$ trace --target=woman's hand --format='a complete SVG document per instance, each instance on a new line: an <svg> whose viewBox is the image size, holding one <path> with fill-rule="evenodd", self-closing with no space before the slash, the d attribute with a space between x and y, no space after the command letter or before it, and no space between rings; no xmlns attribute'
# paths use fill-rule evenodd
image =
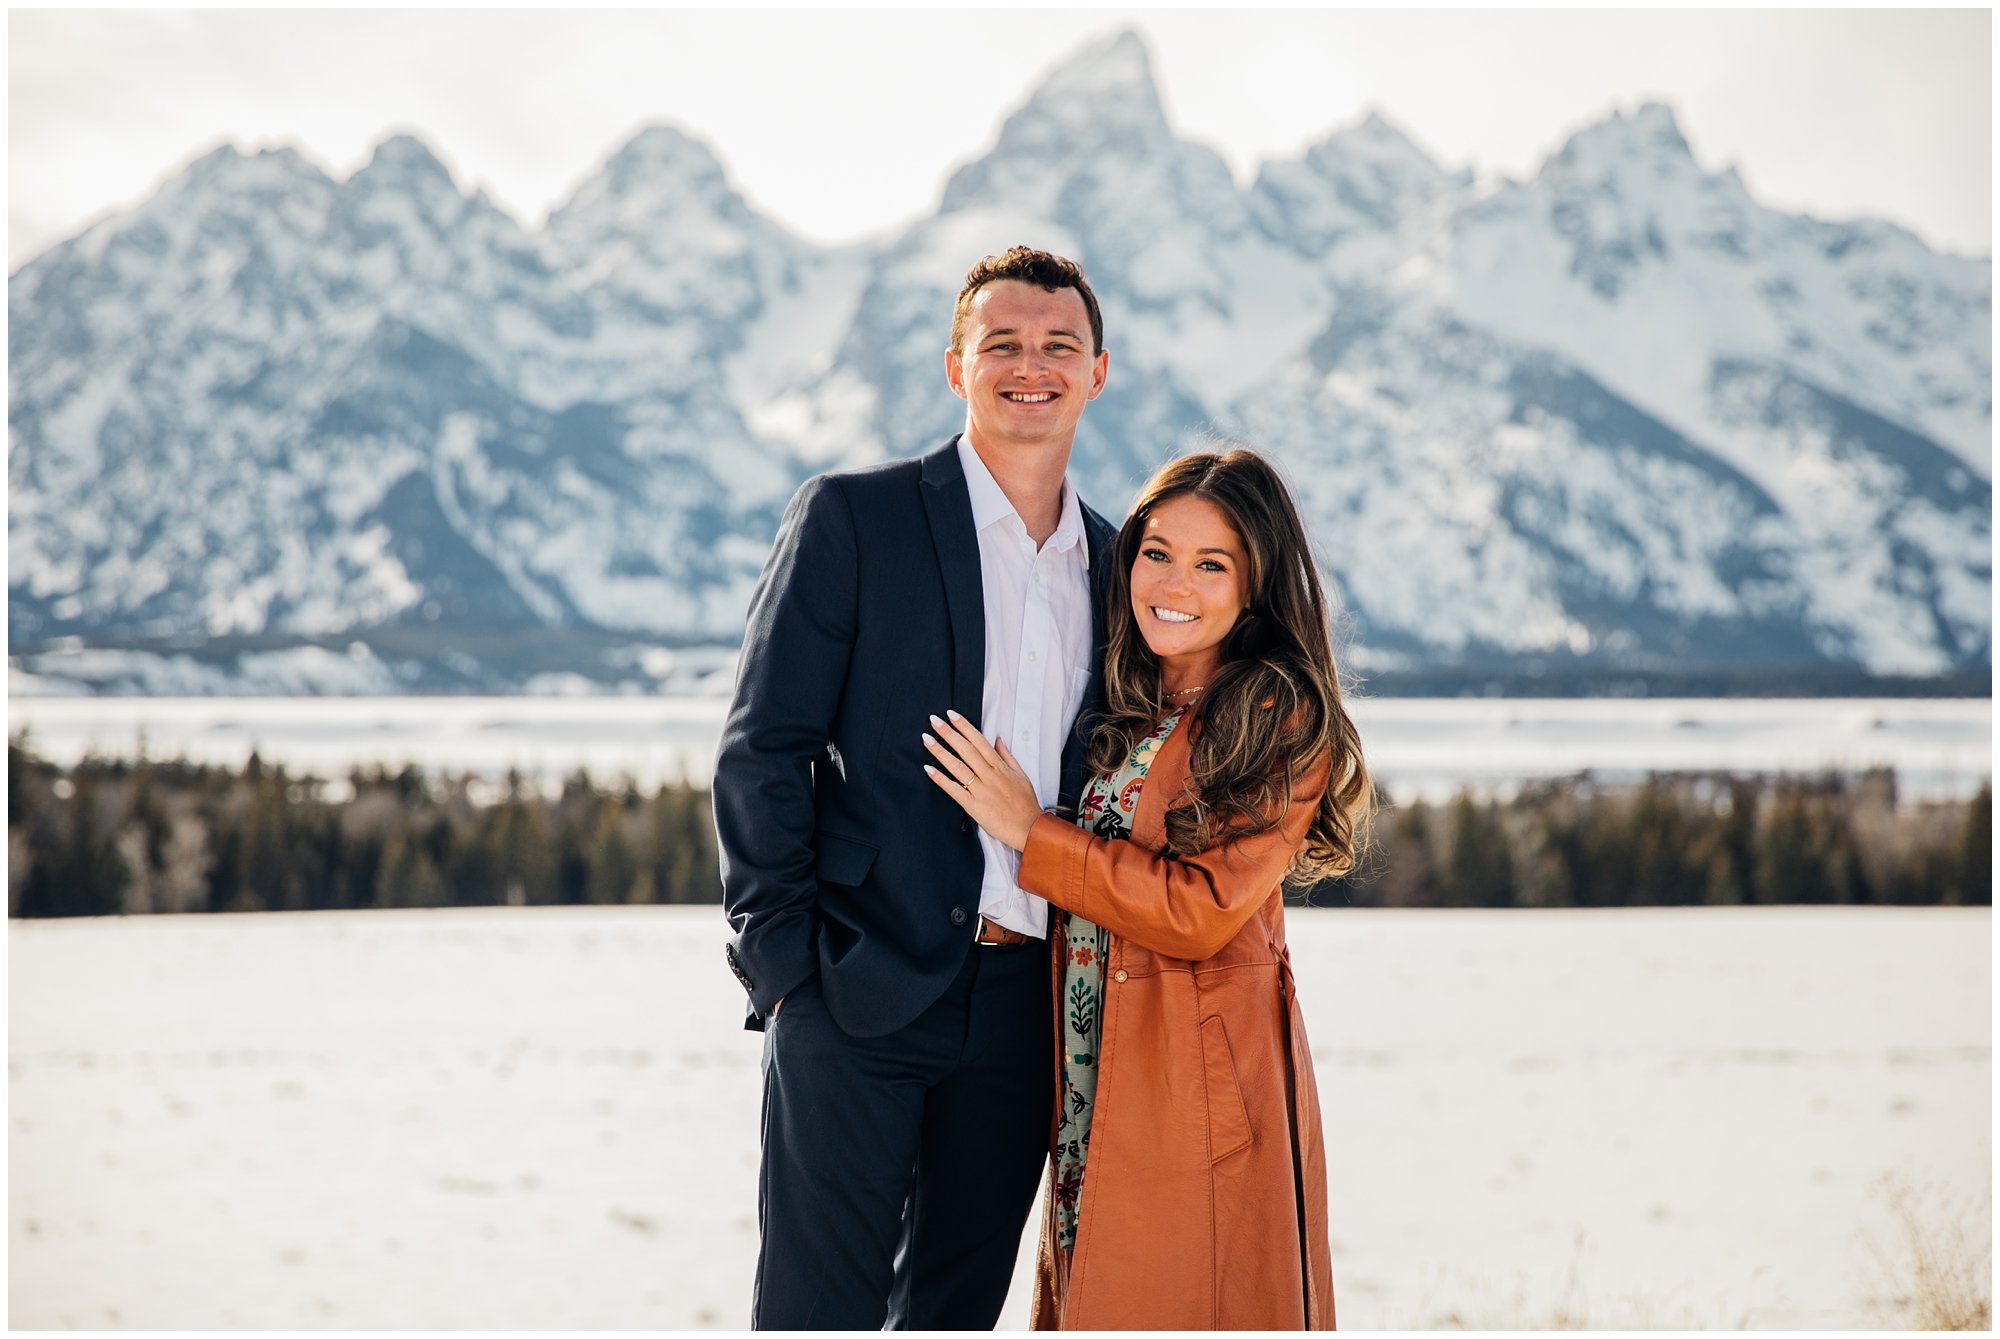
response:
<svg viewBox="0 0 2000 1339"><path fill-rule="evenodd" d="M925 766L925 772L989 834L1015 851L1023 851L1034 821L1043 812L1032 783L1002 740L993 746L959 714L951 710L948 721L933 715L929 718L940 739L925 733L924 744L939 761L939 767Z"/></svg>

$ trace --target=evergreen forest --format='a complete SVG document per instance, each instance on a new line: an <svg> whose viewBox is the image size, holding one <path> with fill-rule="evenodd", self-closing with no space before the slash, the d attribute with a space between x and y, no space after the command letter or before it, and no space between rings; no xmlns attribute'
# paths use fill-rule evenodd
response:
<svg viewBox="0 0 2000 1339"><path fill-rule="evenodd" d="M515 773L498 785L472 776L431 776L416 768L357 770L337 784L251 759L240 769L181 761L86 759L66 770L35 756L25 735L9 742L9 914L14 917L504 905L719 904L720 878L707 790L680 782L645 791L629 780L603 784L578 771L550 795ZM1638 783L1608 784L1587 774L1524 786L1504 799L1464 791L1445 804L1383 802L1366 856L1353 875L1290 892L1295 903L1327 907L1580 907L1765 904L1991 904L1991 783L1967 801L1903 801L1892 772L1801 777L1660 772Z"/></svg>

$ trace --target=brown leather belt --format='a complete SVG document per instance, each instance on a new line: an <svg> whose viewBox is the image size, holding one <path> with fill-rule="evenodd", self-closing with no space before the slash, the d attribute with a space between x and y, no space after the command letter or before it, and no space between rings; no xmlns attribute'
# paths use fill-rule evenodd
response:
<svg viewBox="0 0 2000 1339"><path fill-rule="evenodd" d="M1029 943L1032 937L1024 933L1001 925L982 915L980 919L976 943L989 946L1015 946Z"/></svg>

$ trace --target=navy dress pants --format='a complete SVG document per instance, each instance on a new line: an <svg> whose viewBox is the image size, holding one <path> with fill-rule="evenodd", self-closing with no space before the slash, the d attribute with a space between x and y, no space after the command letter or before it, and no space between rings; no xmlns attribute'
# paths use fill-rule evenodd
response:
<svg viewBox="0 0 2000 1339"><path fill-rule="evenodd" d="M884 1037L856 1038L844 1032L829 1014L816 977L795 989L766 1026L759 1210L761 1240L751 1317L756 1329L992 1329L1002 1307L1046 1154L1052 1118L1054 1060L1048 946L1039 939L1020 946L971 946L963 969L941 997L908 1026Z"/></svg>

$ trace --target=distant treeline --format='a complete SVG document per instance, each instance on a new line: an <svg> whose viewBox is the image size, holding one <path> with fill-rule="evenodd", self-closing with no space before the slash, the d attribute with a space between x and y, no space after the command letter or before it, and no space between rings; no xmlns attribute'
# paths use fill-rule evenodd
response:
<svg viewBox="0 0 2000 1339"><path fill-rule="evenodd" d="M1899 803L1894 772L1878 769L1860 775L1740 776L1723 773L1655 773L1641 783L1607 784L1582 776L1525 785L1508 801L1481 800L1464 791L1442 807L1419 802L1383 810L1376 819L1372 850L1355 876L1315 886L1302 899L1312 904L1402 907L1571 907L1784 904L1992 905L1991 782L1968 801Z"/></svg>
<svg viewBox="0 0 2000 1339"><path fill-rule="evenodd" d="M474 777L431 778L417 768L356 770L333 799L325 782L251 759L241 770L182 761L84 761L65 771L31 755L18 738L9 744L9 913L16 918L127 913L584 904L717 903L720 881L707 791L673 783L648 793L631 784L606 789L578 772L550 799L513 773L494 795Z"/></svg>
<svg viewBox="0 0 2000 1339"><path fill-rule="evenodd" d="M19 736L9 746L9 915L19 917L214 911L720 902L719 874L707 790L686 784L601 786L579 771L550 799L515 773L497 787L469 777L430 777L417 768L357 770L339 787L252 759L242 770L176 761L88 759L67 771L34 756ZM1605 785L1585 776L1526 786L1508 801L1481 800L1466 792L1440 807L1420 802L1386 808L1376 821L1373 850L1357 875L1313 887L1298 898L1319 906L1508 907L1842 903L1991 905L1991 785L1966 802L1899 804L1891 772L1853 777L1742 777L1723 774L1658 774L1639 784Z"/></svg>

